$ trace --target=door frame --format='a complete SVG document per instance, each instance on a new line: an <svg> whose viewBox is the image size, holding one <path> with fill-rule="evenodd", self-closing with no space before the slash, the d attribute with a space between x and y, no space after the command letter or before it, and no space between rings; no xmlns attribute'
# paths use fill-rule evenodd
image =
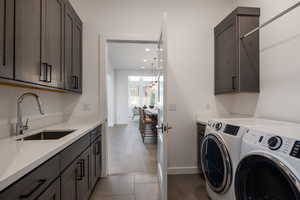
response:
<svg viewBox="0 0 300 200"><path fill-rule="evenodd" d="M108 108L107 99L107 76L108 46L108 42L124 42L147 43L152 43L156 42L159 37L160 32L158 30L158 35L141 35L129 34L119 35L111 34L99 33L98 40L98 58L99 72L98 70L99 76L99 96L98 100L99 110L99 119L103 122L102 135L102 150L103 154L102 163L106 163L102 167L102 177L107 177L109 174L109 150L108 146L109 142L109 139L107 135L107 130L108 126L107 121Z"/></svg>

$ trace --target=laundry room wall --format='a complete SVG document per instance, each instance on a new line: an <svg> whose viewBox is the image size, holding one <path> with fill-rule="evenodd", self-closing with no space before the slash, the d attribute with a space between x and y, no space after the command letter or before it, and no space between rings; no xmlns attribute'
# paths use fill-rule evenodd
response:
<svg viewBox="0 0 300 200"><path fill-rule="evenodd" d="M177 109L168 112L170 124L173 128L168 137L168 164L170 169L180 172L195 172L197 168L196 117L197 113L204 113L215 114L218 112L228 112L229 103L232 99L232 96L226 96L215 97L213 88L214 64L214 51L213 30L214 26L218 23L229 13L234 9L234 0L188 0L184 1L180 0L126 0L126 2L119 0L91 0L87 1L77 0L70 0L84 22L84 66L93 72L88 72L91 78L84 74L85 79L94 79L96 71L98 67L98 34L111 35L149 36L154 39L158 39L162 20L163 12L166 11L168 15L167 25L168 27L168 48L169 56L168 61L169 65L168 74L168 103ZM95 92L97 81L87 80L85 88L88 92L83 94L80 101L82 104L92 98L99 98Z"/></svg>
<svg viewBox="0 0 300 200"><path fill-rule="evenodd" d="M277 20L260 30L260 76L261 90L260 94L244 94L234 95L234 106L231 111L237 113L253 113L259 117L264 117L274 119L300 122L300 94L299 90L300 86L300 52L300 6L288 14ZM284 10L298 2L297 0L286 0L282 1L266 0L236 0L236 6L249 6L261 8L261 13L260 22L262 23L270 19Z"/></svg>

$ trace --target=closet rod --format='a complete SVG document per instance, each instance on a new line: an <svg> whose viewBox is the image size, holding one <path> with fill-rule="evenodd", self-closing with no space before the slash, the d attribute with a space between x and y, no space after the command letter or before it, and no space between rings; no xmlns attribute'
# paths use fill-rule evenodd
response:
<svg viewBox="0 0 300 200"><path fill-rule="evenodd" d="M298 7L300 6L300 2L299 2L285 10L271 19L259 26L260 27L255 28L247 33L240 37L242 39L247 37L251 35L259 30L264 27L281 17L286 14Z"/></svg>

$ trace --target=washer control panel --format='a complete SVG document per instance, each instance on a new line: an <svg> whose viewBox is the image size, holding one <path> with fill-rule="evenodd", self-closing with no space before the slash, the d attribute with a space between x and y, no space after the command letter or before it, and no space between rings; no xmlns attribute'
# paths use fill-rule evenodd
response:
<svg viewBox="0 0 300 200"><path fill-rule="evenodd" d="M296 141L293 146L292 151L291 149L290 155L296 158L299 158L300 160L300 141Z"/></svg>
<svg viewBox="0 0 300 200"><path fill-rule="evenodd" d="M288 138L275 135L263 135L258 137L257 143L267 148L272 151L277 151L286 154L290 154L292 151L295 140ZM300 147L300 143L299 141L299 145ZM299 157L300 159L300 154Z"/></svg>

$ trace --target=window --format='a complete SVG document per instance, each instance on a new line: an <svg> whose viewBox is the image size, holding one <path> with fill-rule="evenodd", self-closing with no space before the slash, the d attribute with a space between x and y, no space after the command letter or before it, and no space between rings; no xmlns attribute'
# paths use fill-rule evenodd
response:
<svg viewBox="0 0 300 200"><path fill-rule="evenodd" d="M155 80L155 76L129 76L128 79L129 96L129 100L128 105L129 103L129 109L133 108L134 106L141 107L145 105L147 106L156 104L157 92L157 88L156 86L152 84Z"/></svg>

